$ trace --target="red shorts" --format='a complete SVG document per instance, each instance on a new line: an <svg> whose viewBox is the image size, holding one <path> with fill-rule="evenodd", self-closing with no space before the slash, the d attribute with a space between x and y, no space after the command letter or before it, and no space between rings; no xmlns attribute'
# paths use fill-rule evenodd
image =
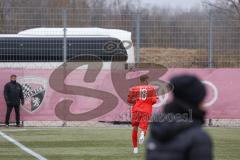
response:
<svg viewBox="0 0 240 160"><path fill-rule="evenodd" d="M135 111L137 112L132 112L132 126L134 127L138 127L142 129L143 131L147 131L149 121L151 117L151 114L142 112Z"/></svg>

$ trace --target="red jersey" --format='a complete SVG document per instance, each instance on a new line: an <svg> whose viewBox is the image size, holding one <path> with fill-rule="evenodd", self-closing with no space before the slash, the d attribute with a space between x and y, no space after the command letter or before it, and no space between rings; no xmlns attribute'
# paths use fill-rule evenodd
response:
<svg viewBox="0 0 240 160"><path fill-rule="evenodd" d="M147 113L151 114L152 112L152 105L156 103L158 96L157 98L156 92L154 87L150 85L140 85L138 86L137 86L130 88L128 96L128 103L133 104L132 111L133 112L137 112L135 111Z"/></svg>

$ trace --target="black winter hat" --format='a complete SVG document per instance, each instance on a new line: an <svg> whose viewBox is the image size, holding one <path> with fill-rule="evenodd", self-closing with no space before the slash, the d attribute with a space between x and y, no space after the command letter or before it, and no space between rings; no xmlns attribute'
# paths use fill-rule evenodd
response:
<svg viewBox="0 0 240 160"><path fill-rule="evenodd" d="M174 77L170 80L170 82L173 86L173 92L174 98L176 98L186 103L194 105L199 105L204 99L206 95L206 90L204 85L203 84L196 76L190 75L184 74L186 75L182 75Z"/></svg>

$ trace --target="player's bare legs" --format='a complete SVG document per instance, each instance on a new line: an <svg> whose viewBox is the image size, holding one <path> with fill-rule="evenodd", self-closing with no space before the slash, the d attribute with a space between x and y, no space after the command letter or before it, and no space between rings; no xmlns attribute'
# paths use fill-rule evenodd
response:
<svg viewBox="0 0 240 160"><path fill-rule="evenodd" d="M133 153L137 154L138 152L138 146L137 142L138 136L138 127L136 126L134 126L132 132L132 139L133 149Z"/></svg>

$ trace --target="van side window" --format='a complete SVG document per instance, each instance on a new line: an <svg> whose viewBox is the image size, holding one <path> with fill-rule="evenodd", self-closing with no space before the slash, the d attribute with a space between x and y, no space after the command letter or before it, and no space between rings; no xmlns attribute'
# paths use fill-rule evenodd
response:
<svg viewBox="0 0 240 160"><path fill-rule="evenodd" d="M1 38L0 36L0 61L3 62L63 62L63 37L59 38L25 37L15 37ZM103 37L104 38L93 37L89 38L85 37L73 37L75 38L69 37L71 38L67 38L67 61L94 61L91 56L87 55L93 55L105 61L127 61L128 55L127 57L127 52L122 43L119 39ZM85 55L84 57L81 55Z"/></svg>

